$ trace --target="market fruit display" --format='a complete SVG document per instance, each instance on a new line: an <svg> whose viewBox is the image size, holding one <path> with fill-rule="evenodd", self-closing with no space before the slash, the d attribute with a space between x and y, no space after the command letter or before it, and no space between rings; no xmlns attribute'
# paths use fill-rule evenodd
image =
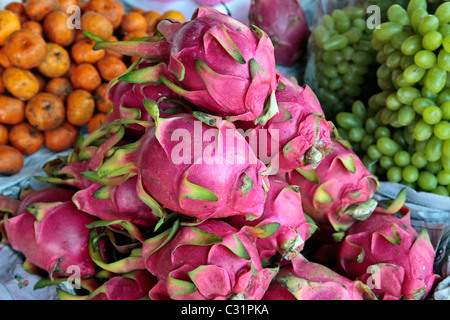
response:
<svg viewBox="0 0 450 320"><path fill-rule="evenodd" d="M105 40L85 30L83 34L94 43L92 49L132 57L127 71L107 83L106 94L112 105L101 125L85 135L79 135L68 155L49 160L43 167L44 175L34 177L53 186L37 191L24 188L18 198L0 196L0 242L24 254L24 269L42 277L34 289L54 286L60 299L148 300L309 300L332 300L425 299L440 278L431 268L435 253L425 231L403 230L405 234L383 229L379 222L380 216L395 226L407 224L406 218L394 218L394 213L405 212L405 189L393 201L375 201L374 195L379 186L378 181L327 117L312 88L277 71L273 43L262 29L244 24L212 7L202 6L185 22L168 19L158 23L153 36L131 40ZM386 286L372 287L364 273L352 272L351 265L356 246L346 247L350 243L357 243L367 254L363 262L369 266L382 264L382 250L399 251L388 263L397 266L400 291L386 293ZM340 263L336 268L317 262L309 246L316 232L326 232L331 241L321 243L336 249L330 259ZM62 287L70 282L74 266L80 271L80 288ZM375 245L366 247L355 240L367 237L381 237ZM427 254L418 258L418 248Z"/></svg>
<svg viewBox="0 0 450 320"><path fill-rule="evenodd" d="M67 151L74 146L77 136L96 129L107 116L111 103L100 89L105 87L111 80L123 74L132 63L130 56L119 55L103 50L96 51L92 49L94 42L83 35L80 29L68 27L74 12L70 5L80 6L80 23L82 28L108 40L117 39L127 39L152 35L156 25L161 19L170 18L185 21L183 14L174 10L169 12L143 11L126 12L122 2L110 0L68 1L59 0L35 1L28 0L21 2L16 1L8 3L0 12L0 103L0 125L7 130L6 141L2 144L18 150L25 158L44 148L57 152ZM33 136L43 143L28 143L30 137L29 130L17 130L29 126L33 128ZM24 165L13 170L2 171L2 175L11 175L20 172ZM79 93L84 90L76 99L74 92ZM47 105L52 106L44 110Z"/></svg>
<svg viewBox="0 0 450 320"><path fill-rule="evenodd" d="M416 190L448 196L450 191L449 168L450 125L448 113L448 81L447 77L448 65L447 57L449 49L446 45L448 30L447 11L449 4L445 2L433 6L425 1L410 1L405 7L395 4L388 8L386 21L373 31L372 46L377 52L376 79L379 91L365 100L358 100L337 115L335 123L341 135L350 141L368 168L382 180L406 185Z"/></svg>

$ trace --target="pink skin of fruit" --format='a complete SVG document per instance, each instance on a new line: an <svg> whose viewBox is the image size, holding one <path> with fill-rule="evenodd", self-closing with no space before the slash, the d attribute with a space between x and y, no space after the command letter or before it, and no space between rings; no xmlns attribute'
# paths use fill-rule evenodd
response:
<svg viewBox="0 0 450 320"><path fill-rule="evenodd" d="M96 220L93 216L79 211L71 201L66 202L38 203L32 204L28 207L28 211L9 219L5 223L5 229L10 245L16 250L24 254L27 262L47 272L52 277L64 277L72 274L74 270L66 270L70 267L77 266L82 277L96 274L95 265L90 257L88 245L90 230L86 225Z"/></svg>
<svg viewBox="0 0 450 320"><path fill-rule="evenodd" d="M333 124L325 119L321 106L316 96L308 85L301 86L283 74L279 73L279 86L275 93L279 112L272 117L265 125L255 125L248 121L236 121L236 126L242 130L244 135L250 143L267 139L267 155L272 158L270 166L278 174L289 172L297 168L304 170L310 170L316 168L327 154L331 153L333 148L331 140L334 128ZM278 148L278 150L272 150L272 146ZM252 146L253 148L258 150L258 146Z"/></svg>
<svg viewBox="0 0 450 320"><path fill-rule="evenodd" d="M169 232L143 242L143 256L148 270L158 278L158 282L150 292L150 298L159 300L172 299L181 299L223 300L233 298L260 300L277 271L267 268L263 268L254 242L255 238L245 229L239 230L218 219L210 219L193 226L180 226L176 233L169 237ZM158 247L163 241L167 241L164 246Z"/></svg>
<svg viewBox="0 0 450 320"><path fill-rule="evenodd" d="M377 179L370 173L355 153L337 141L333 141L334 152L325 157L315 170L300 173L295 170L287 174L287 181L291 184L298 185L302 194L303 206L305 213L311 217L317 223L330 223L337 232L344 231L350 227L355 221L366 219L376 207L377 202L372 199L375 192L379 186Z"/></svg>
<svg viewBox="0 0 450 320"><path fill-rule="evenodd" d="M310 30L308 24L305 14L299 0L251 0L249 15L250 22L265 31L271 39L274 45L275 60L278 65L291 66L300 58L305 51L306 45L310 34Z"/></svg>
<svg viewBox="0 0 450 320"><path fill-rule="evenodd" d="M308 261L300 254L287 264L281 266L280 270L266 292L262 300L377 300L376 296L367 285L360 281L353 281L320 264Z"/></svg>
<svg viewBox="0 0 450 320"><path fill-rule="evenodd" d="M425 229L418 233L410 224L409 207L403 206L398 212L401 217L395 215L391 212L386 213L383 208L378 207L367 220L357 222L348 230L339 250L339 256L340 266L346 275L353 279L358 279L373 286L373 290L382 300L417 299L424 299L432 288L439 276L433 272L433 265L435 257L435 252L428 234Z"/></svg>
<svg viewBox="0 0 450 320"><path fill-rule="evenodd" d="M190 21L183 23L169 19L162 20L157 27L163 37L152 38L147 41L121 42L101 42L96 45L98 49L103 48L130 55L146 58L155 58L162 62L156 67L137 71L141 77L139 81L144 82L147 75L149 81L160 80L177 94L194 104L200 109L221 117L230 117L230 120L246 120L264 124L273 114L274 102L273 96L278 82L275 67L274 49L270 38L263 31L255 27L250 28L241 22L209 6L201 6L194 13ZM136 73L130 72L128 76L136 80ZM265 109L266 102L270 102L270 112ZM155 78L159 73L159 79Z"/></svg>
<svg viewBox="0 0 450 320"><path fill-rule="evenodd" d="M135 176L118 185L109 186L105 186L95 183L88 187L77 192L73 197L73 201L79 210L86 212L102 220L126 220L136 225L145 227L154 226L157 220L151 209L138 197L136 190L137 176Z"/></svg>
<svg viewBox="0 0 450 320"><path fill-rule="evenodd" d="M278 228L275 233L266 238L256 239L256 245L262 260L267 260L274 256L277 252L280 253L283 259L290 260L294 258L303 248L306 240L315 232L316 228L314 222L305 216L302 208L301 195L297 186L290 185L279 176L269 176L269 181L270 187L266 199L263 213L261 217L255 220L247 221L240 216L231 217L226 220L235 227L240 228L247 226L257 226L261 227L273 223L277 224Z"/></svg>

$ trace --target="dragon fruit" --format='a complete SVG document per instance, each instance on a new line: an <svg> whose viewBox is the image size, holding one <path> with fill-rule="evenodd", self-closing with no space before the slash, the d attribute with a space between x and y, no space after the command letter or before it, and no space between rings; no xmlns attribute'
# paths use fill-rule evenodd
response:
<svg viewBox="0 0 450 320"><path fill-rule="evenodd" d="M231 217L226 220L233 226L239 228L246 226L256 226L261 227L273 223L280 225L274 234L266 238L261 238L256 240L256 245L262 260L264 261L274 257L277 252L281 255L282 259L291 260L303 249L305 242L316 230L316 225L303 213L301 195L297 186L289 185L285 180L278 176L269 176L269 181L270 187L266 199L262 216L255 220L247 221L240 216Z"/></svg>
<svg viewBox="0 0 450 320"><path fill-rule="evenodd" d="M278 81L275 69L275 61L272 42L265 32L255 27L249 27L237 20L210 7L201 6L193 14L191 20L184 23L168 19L161 21L157 27L160 35L146 40L138 40L127 42L99 42L93 48L111 50L144 58L158 59L161 63L160 70L160 79L173 91L191 102L202 110L218 116L227 117L231 120L245 120L263 123L277 112L274 94ZM125 78L138 77L142 81L148 70L144 68L127 74ZM152 71L149 79L154 79Z"/></svg>
<svg viewBox="0 0 450 320"><path fill-rule="evenodd" d="M256 125L247 121L237 121L235 126L244 131L243 135L248 139L251 146L257 150L257 154L270 155L268 160L274 173L282 174L298 168L308 171L317 167L325 156L331 152L333 148L331 138L334 134L334 125L326 120L319 102L313 91L308 85L301 86L278 71L279 77L279 86L275 93L278 106L279 113L275 115L264 125ZM269 142L262 147L267 147L267 150L260 150L258 143L255 147L255 142L265 141Z"/></svg>
<svg viewBox="0 0 450 320"><path fill-rule="evenodd" d="M235 299L260 300L276 273L276 269L264 268L261 263L255 244L255 237L271 235L267 231L255 228L237 229L219 219L209 219L199 224L189 225L182 225L175 223L172 228L157 236L146 240L143 244L143 256L148 270L159 280L149 293L150 298L156 300L179 299L189 299L216 300Z"/></svg>
<svg viewBox="0 0 450 320"><path fill-rule="evenodd" d="M379 205L367 220L357 222L348 230L345 238L342 242L339 252L340 266L348 277L369 283L380 299L389 300L408 299L424 299L432 288L435 282L439 277L433 270L435 251L425 228L419 233L411 226L409 208L404 205L405 192L397 198L395 203L386 209Z"/></svg>
<svg viewBox="0 0 450 320"><path fill-rule="evenodd" d="M308 24L305 14L299 0L252 0L250 5L249 16L250 23L256 25L267 33L273 42L274 48L275 60L278 65L291 66L301 57L304 52L310 34L310 30Z"/></svg>
<svg viewBox="0 0 450 320"><path fill-rule="evenodd" d="M327 155L317 168L311 171L307 171L295 170L287 174L287 179L288 183L299 186L302 194L303 208L305 212L319 224L327 222L331 224L338 233L342 232L348 229L355 221L367 219L376 207L377 203L373 198L374 195L379 186L378 181L367 169L362 162L354 152L342 144L341 140L333 141L334 150L332 154Z"/></svg>
<svg viewBox="0 0 450 320"><path fill-rule="evenodd" d="M148 294L150 290L156 283L156 278L147 271L145 270L137 270L131 272L113 276L86 297L86 300L133 300L148 299Z"/></svg>
<svg viewBox="0 0 450 320"><path fill-rule="evenodd" d="M50 187L43 189L29 192L21 198L20 203L17 210L17 214L20 214L26 212L28 206L34 203L44 203L61 202L70 201L75 193L73 189L68 188L56 187Z"/></svg>
<svg viewBox="0 0 450 320"><path fill-rule="evenodd" d="M267 186L267 177L262 175L267 168L259 160L231 122L199 112L178 114L167 118L159 118L159 110L155 102L145 101L156 123L137 142L116 150L93 174L101 178L111 179L116 175L138 175L138 194L157 216L161 216L165 208L201 220L209 218L222 218L233 215L243 215L250 219L257 218L262 215Z"/></svg>
<svg viewBox="0 0 450 320"><path fill-rule="evenodd" d="M261 300L377 300L376 296L367 285L360 281L353 281L320 264L308 261L300 254L295 257L289 264L283 265Z"/></svg>
<svg viewBox="0 0 450 320"><path fill-rule="evenodd" d="M96 183L86 188L76 192L72 199L79 210L86 212L103 220L126 220L138 226L147 227L155 225L157 220L151 209L138 197L136 189L137 185L137 175L127 180L123 183L118 185L106 186Z"/></svg>
<svg viewBox="0 0 450 320"><path fill-rule="evenodd" d="M146 82L142 82L138 79L127 73L123 74L121 78L124 81L111 81L108 85L108 98L112 103L112 107L107 116L106 124L118 119L136 119L144 121L153 121L150 115L145 109L142 100L147 99L157 101L161 112L161 117L186 111L186 104L181 101L179 96L162 83L159 78L159 68L163 65L144 60L136 65L136 68L130 67L133 70L140 70L145 68L146 72ZM145 131L145 127L138 124L130 124L127 130L131 136L140 137ZM149 70L153 70L154 75L151 78Z"/></svg>
<svg viewBox="0 0 450 320"><path fill-rule="evenodd" d="M86 225L96 220L94 217L79 211L71 201L46 203L42 202L28 205L29 210L7 220L4 224L9 244L16 250L23 253L26 258L25 265L32 270L36 267L47 272L53 278L70 276L74 272L73 267L77 266L81 277L94 275L96 271L95 265L89 254L88 243L90 231Z"/></svg>

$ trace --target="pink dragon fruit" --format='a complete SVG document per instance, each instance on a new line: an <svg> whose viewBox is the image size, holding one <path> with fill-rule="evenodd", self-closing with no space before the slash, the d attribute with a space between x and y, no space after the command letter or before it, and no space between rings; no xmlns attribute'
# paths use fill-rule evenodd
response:
<svg viewBox="0 0 450 320"><path fill-rule="evenodd" d="M20 214L26 212L28 206L34 203L44 203L61 202L70 201L75 193L73 189L68 188L56 187L47 188L27 193L20 201L20 204L17 210L17 214Z"/></svg>
<svg viewBox="0 0 450 320"><path fill-rule="evenodd" d="M9 244L16 250L23 253L26 258L26 265L32 269L36 267L47 272L53 278L70 276L74 271L72 267L77 266L81 277L94 275L96 271L95 265L89 255L88 243L90 231L85 225L95 221L94 217L79 211L71 201L66 202L36 203L28 205L28 211L11 218L5 222L5 228Z"/></svg>
<svg viewBox="0 0 450 320"><path fill-rule="evenodd" d="M156 278L147 271L145 270L137 270L135 271L113 276L94 291L87 296L85 300L134 300L149 299L148 294L151 289L156 283Z"/></svg>
<svg viewBox="0 0 450 320"><path fill-rule="evenodd" d="M341 245L339 253L340 266L347 276L353 279L357 279L370 284L376 294L383 300L414 299L418 300L426 297L439 277L433 270L433 265L435 257L435 251L425 228L419 233L411 226L410 221L409 208L404 205L404 193L400 195L395 204L386 209L379 206L366 221L357 221L347 232L346 236Z"/></svg>
<svg viewBox="0 0 450 320"><path fill-rule="evenodd" d="M117 175L138 175L138 194L145 203L151 207L156 215L167 209L202 220L209 218L222 218L233 215L242 215L248 218L256 218L262 215L267 186L267 177L263 176L266 167L259 160L231 122L199 112L179 114L166 118L160 118L156 102L146 101L155 121L156 125L148 130L133 146L127 144L123 149L119 148L92 174L109 179Z"/></svg>
<svg viewBox="0 0 450 320"><path fill-rule="evenodd" d="M289 264L281 266L278 273L261 300L377 300L376 296L367 285L360 281L353 281L320 264L308 261L301 255L297 255Z"/></svg>
<svg viewBox="0 0 450 320"><path fill-rule="evenodd" d="M246 226L262 226L275 223L279 226L276 232L267 238L261 238L256 240L256 246L263 261L273 258L278 251L283 259L290 260L296 256L303 248L306 240L315 232L316 226L313 221L303 213L301 195L297 186L289 185L285 180L278 176L269 176L269 181L270 187L265 202L264 211L261 217L255 220L247 221L240 216L231 217L226 220L233 226L239 228Z"/></svg>
<svg viewBox="0 0 450 320"><path fill-rule="evenodd" d="M308 85L301 86L278 71L280 77L279 86L275 94L278 106L279 112L275 115L264 125L256 125L247 121L237 121L236 126L244 131L243 135L248 139L251 147L258 150L261 141L269 141L265 146L269 150L259 150L256 154L270 155L271 167L274 172L280 174L292 171L297 168L308 171L316 168L327 154L331 153L333 148L331 138L334 134L334 125L326 120L319 102L314 93ZM255 141L259 143L255 147Z"/></svg>
<svg viewBox="0 0 450 320"><path fill-rule="evenodd" d="M150 115L145 109L143 103L143 99L148 99L157 101L161 112L161 117L181 112L185 112L186 108L179 96L162 83L159 78L159 69L162 65L144 60L136 66L136 70L141 70L145 68L145 82L143 83L137 78L135 73L130 75L127 73L123 74L120 81L111 81L108 86L108 97L112 104L112 108L107 116L106 124L118 119L136 119L144 121L153 121ZM139 137L144 133L146 128L138 124L131 123L127 129L129 135ZM150 70L153 70L153 77L151 74Z"/></svg>
<svg viewBox="0 0 450 320"><path fill-rule="evenodd" d="M123 183L118 185L106 186L96 183L86 188L76 192L72 200L79 210L86 212L102 220L126 220L136 225L145 227L154 226L157 221L157 217L153 214L151 209L138 197L136 189L137 185L137 175L127 180Z"/></svg>
<svg viewBox="0 0 450 320"><path fill-rule="evenodd" d="M168 19L161 21L157 28L161 36L154 37L149 40L139 40L128 42L100 42L95 45L95 49L108 49L130 55L162 60L166 67L161 67L161 80L173 91L207 112L223 117L227 116L234 120L246 120L264 123L277 111L273 96L278 83L275 68L274 48L270 39L263 31L255 27L250 28L241 22L210 7L202 6L195 11L190 21L183 23ZM146 68L136 71L140 75L145 74ZM131 71L129 76L133 76Z"/></svg>
<svg viewBox="0 0 450 320"><path fill-rule="evenodd" d="M237 299L260 300L276 273L276 269L264 268L261 263L255 244L255 236L267 236L265 231L254 228L236 229L220 219L209 219L199 224L189 225L180 225L175 223L172 228L157 236L146 240L143 244L143 256L148 270L159 280L149 293L151 299L160 300L174 299L179 300L191 299L214 300Z"/></svg>
<svg viewBox="0 0 450 320"><path fill-rule="evenodd" d="M292 66L303 54L310 34L310 30L308 24L305 14L299 0L252 0L250 5L249 16L250 23L256 25L267 33L273 42L276 63L279 65Z"/></svg>
<svg viewBox="0 0 450 320"><path fill-rule="evenodd" d="M299 186L302 194L303 208L306 214L312 217L318 224L327 222L331 224L338 233L347 230L355 221L367 219L376 207L377 203L373 198L375 191L379 188L378 180L369 172L355 153L346 147L339 141L333 141L334 151L329 156L328 154L316 169L311 171L306 171L296 170L287 174L287 179L288 183Z"/></svg>

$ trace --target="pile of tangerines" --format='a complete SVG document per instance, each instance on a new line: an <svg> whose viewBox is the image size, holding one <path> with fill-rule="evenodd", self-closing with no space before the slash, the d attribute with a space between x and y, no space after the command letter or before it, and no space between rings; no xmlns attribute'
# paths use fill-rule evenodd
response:
<svg viewBox="0 0 450 320"><path fill-rule="evenodd" d="M160 13L156 10L146 11L138 8L134 8L126 12L121 2L112 0L25 0L21 2L12 2L0 11L0 175L13 175L20 171L24 164L24 156L30 155L45 147L57 153L72 148L82 129L91 132L100 126L110 108L111 103L107 96L107 86L110 81L124 73L134 58L103 50L93 50L94 42L84 36L81 30L86 30L108 41L135 39L152 35L158 22L165 18L173 18L184 22L185 18L182 13L173 10ZM74 19L76 12L71 6L77 6L81 29L72 27L77 25L67 22Z"/></svg>

